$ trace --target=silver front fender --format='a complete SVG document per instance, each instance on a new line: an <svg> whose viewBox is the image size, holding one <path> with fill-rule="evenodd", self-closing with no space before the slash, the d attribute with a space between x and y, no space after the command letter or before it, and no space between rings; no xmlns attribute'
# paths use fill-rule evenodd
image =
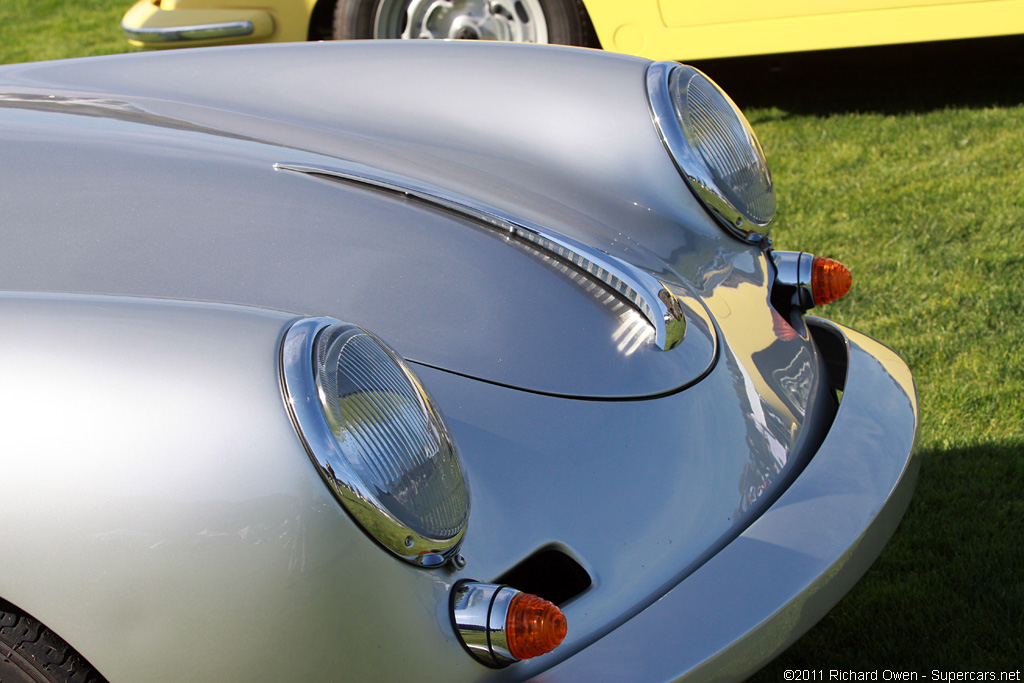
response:
<svg viewBox="0 0 1024 683"><path fill-rule="evenodd" d="M3 523L0 527L0 596L43 622L69 642L110 681L251 680L324 680L342 669L358 680L374 674L396 680L411 677L413 665L453 672L478 667L439 623L451 578L444 572L424 572L397 562L360 532L333 500L303 449L284 408L278 377L279 340L294 315L244 307L112 297L0 294L0 416L0 462ZM380 651L398 647L403 656L353 656Z"/></svg>

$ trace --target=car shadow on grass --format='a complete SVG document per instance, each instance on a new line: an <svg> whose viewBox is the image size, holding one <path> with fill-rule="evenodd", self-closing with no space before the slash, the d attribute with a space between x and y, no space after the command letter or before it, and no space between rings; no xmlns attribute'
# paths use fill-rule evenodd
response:
<svg viewBox="0 0 1024 683"><path fill-rule="evenodd" d="M982 108L996 106L1016 106L1024 104L1024 36L989 38L699 61L691 62L719 83L742 108L777 108L791 115L826 115L853 112L896 114L920 112L949 108Z"/></svg>
<svg viewBox="0 0 1024 683"><path fill-rule="evenodd" d="M1013 441L921 450L922 464L918 487L907 514L882 555L846 598L804 637L750 681L784 681L785 670L828 670L879 671L909 671L917 671L920 680L930 680L931 671L995 671L998 681L999 671L1020 670L1020 645L1024 630L1024 441Z"/></svg>

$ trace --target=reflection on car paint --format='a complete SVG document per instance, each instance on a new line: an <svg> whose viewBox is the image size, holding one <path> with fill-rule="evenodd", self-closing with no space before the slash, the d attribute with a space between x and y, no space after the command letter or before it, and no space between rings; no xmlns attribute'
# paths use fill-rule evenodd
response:
<svg viewBox="0 0 1024 683"><path fill-rule="evenodd" d="M736 514L747 513L776 480L801 464L792 461L798 450L808 410L817 390L810 338L803 337L772 307L769 294L769 270L761 249L753 247L746 251L727 255L717 249L713 259L694 268L697 289L723 331L721 359L729 369L740 402L746 415L746 437L750 459L737 484L742 497Z"/></svg>

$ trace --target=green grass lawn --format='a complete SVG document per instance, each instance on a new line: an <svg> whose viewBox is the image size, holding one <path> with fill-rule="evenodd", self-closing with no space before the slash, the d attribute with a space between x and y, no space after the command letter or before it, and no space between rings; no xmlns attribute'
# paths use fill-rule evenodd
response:
<svg viewBox="0 0 1024 683"><path fill-rule="evenodd" d="M132 0L0 0L0 63L23 62L86 56L131 51L120 27L121 17L132 4Z"/></svg>
<svg viewBox="0 0 1024 683"><path fill-rule="evenodd" d="M815 628L755 678L781 682L785 669L915 670L926 679L932 670L993 671L1024 668L1024 290L1024 39L1002 39L709 62L698 65L723 84L746 109L772 164L781 209L772 234L777 247L838 258L852 269L855 287L844 300L816 312L884 340L908 361L916 378L921 414L917 448L922 457L921 481L905 520L881 558L851 594ZM127 51L118 23L131 0L0 0L0 63Z"/></svg>

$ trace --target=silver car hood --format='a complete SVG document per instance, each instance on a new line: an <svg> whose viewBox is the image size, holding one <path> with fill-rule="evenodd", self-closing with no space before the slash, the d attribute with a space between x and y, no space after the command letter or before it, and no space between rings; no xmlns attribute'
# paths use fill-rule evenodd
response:
<svg viewBox="0 0 1024 683"><path fill-rule="evenodd" d="M642 60L602 56L604 78L585 80L596 56L585 50L435 44L389 46L335 44L202 50L13 66L0 70L0 102L7 136L3 187L23 189L9 199L0 269L0 289L122 294L238 303L345 319L372 329L413 361L496 383L556 395L596 397L650 396L670 392L698 380L715 361L715 326L693 288L702 275L685 264L708 264L717 252L749 249L723 236L686 188L661 145L647 109ZM340 169L356 166L429 183L582 245L601 258L670 285L682 301L687 334L679 347L665 352L636 310L595 280L476 221L452 216L413 199L306 174L275 171L275 163ZM65 140L56 139L51 116L64 116ZM54 139L46 153L33 143L43 134ZM150 247L142 254L134 247L145 238Z"/></svg>

